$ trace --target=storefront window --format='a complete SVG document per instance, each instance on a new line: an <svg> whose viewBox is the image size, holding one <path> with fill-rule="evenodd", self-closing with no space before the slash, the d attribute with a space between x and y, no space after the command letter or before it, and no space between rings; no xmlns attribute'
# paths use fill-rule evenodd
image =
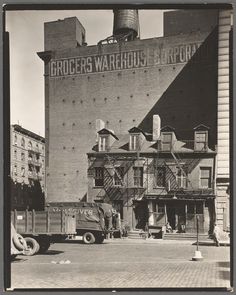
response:
<svg viewBox="0 0 236 295"><path fill-rule="evenodd" d="M201 202L197 202L196 205L196 214L203 214L203 203Z"/></svg>

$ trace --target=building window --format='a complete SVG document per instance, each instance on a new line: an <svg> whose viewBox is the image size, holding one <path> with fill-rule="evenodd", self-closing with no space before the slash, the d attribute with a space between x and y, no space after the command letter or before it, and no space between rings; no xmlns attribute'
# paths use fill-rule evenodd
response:
<svg viewBox="0 0 236 295"><path fill-rule="evenodd" d="M130 150L139 150L139 135L131 134L130 137Z"/></svg>
<svg viewBox="0 0 236 295"><path fill-rule="evenodd" d="M123 185L124 175L124 167L117 167L115 168L114 179L114 185L118 186L122 186Z"/></svg>
<svg viewBox="0 0 236 295"><path fill-rule="evenodd" d="M134 175L134 186L141 187L143 186L143 167L133 167Z"/></svg>
<svg viewBox="0 0 236 295"><path fill-rule="evenodd" d="M208 132L206 131L196 131L195 134L195 150L198 151L205 151L207 147L208 143L207 144L208 140Z"/></svg>
<svg viewBox="0 0 236 295"><path fill-rule="evenodd" d="M99 151L107 151L108 149L108 136L100 136L99 141Z"/></svg>
<svg viewBox="0 0 236 295"><path fill-rule="evenodd" d="M177 183L179 188L186 188L187 186L187 182L186 173L182 170L184 169L179 169L181 168L177 167L176 178Z"/></svg>
<svg viewBox="0 0 236 295"><path fill-rule="evenodd" d="M95 185L96 187L100 187L104 185L104 168L102 167L96 167L95 170Z"/></svg>
<svg viewBox="0 0 236 295"><path fill-rule="evenodd" d="M17 135L15 135L14 138L14 145L17 145Z"/></svg>
<svg viewBox="0 0 236 295"><path fill-rule="evenodd" d="M156 167L155 172L155 185L158 187L165 187L165 167Z"/></svg>
<svg viewBox="0 0 236 295"><path fill-rule="evenodd" d="M211 188L211 167L201 167L200 170L200 187L203 188Z"/></svg>
<svg viewBox="0 0 236 295"><path fill-rule="evenodd" d="M15 165L14 168L14 175L17 175L17 165Z"/></svg>
<svg viewBox="0 0 236 295"><path fill-rule="evenodd" d="M32 142L30 140L28 143L28 149L31 150L32 150Z"/></svg>
<svg viewBox="0 0 236 295"><path fill-rule="evenodd" d="M14 158L17 159L17 150L14 150Z"/></svg>
<svg viewBox="0 0 236 295"><path fill-rule="evenodd" d="M23 167L21 167L21 176L24 177L25 177L25 168Z"/></svg>
<svg viewBox="0 0 236 295"><path fill-rule="evenodd" d="M165 151L170 151L172 148L172 133L162 133L162 150Z"/></svg>
<svg viewBox="0 0 236 295"><path fill-rule="evenodd" d="M23 153L21 153L21 161L25 161L25 154Z"/></svg>
<svg viewBox="0 0 236 295"><path fill-rule="evenodd" d="M22 136L21 143L21 147L25 147L25 140Z"/></svg>

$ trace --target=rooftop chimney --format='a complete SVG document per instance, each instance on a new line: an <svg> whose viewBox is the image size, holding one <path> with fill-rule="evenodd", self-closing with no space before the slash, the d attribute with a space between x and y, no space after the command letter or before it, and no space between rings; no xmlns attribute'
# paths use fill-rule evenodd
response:
<svg viewBox="0 0 236 295"><path fill-rule="evenodd" d="M139 27L138 10L134 9L120 9L116 10L113 10L114 16L113 30L113 34L114 36L119 35L127 35L127 39L128 41L133 40L138 36L139 31Z"/></svg>
<svg viewBox="0 0 236 295"><path fill-rule="evenodd" d="M105 128L105 122L104 121L100 119L96 119L95 125L96 127L96 142L98 142L98 131L103 130L101 129Z"/></svg>
<svg viewBox="0 0 236 295"><path fill-rule="evenodd" d="M153 141L159 140L158 139L160 136L161 124L161 120L159 115L153 115Z"/></svg>

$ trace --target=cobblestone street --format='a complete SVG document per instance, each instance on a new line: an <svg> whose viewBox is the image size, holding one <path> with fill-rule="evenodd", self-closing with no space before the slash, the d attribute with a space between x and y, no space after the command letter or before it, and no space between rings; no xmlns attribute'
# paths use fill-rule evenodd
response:
<svg viewBox="0 0 236 295"><path fill-rule="evenodd" d="M206 287L230 287L229 279L230 275L229 254L229 247L201 246L200 249L204 258L203 262L195 262L191 261L196 247L189 241L168 241L146 240L106 240L102 245L87 245L77 242L52 245L47 254L29 257L25 256L19 256L12 264L12 288L115 288L174 288L179 287L183 288Z"/></svg>

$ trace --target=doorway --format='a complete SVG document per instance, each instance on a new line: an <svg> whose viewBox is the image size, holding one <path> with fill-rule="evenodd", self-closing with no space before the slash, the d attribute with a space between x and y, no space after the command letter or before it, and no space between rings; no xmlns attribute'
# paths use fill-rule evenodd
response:
<svg viewBox="0 0 236 295"><path fill-rule="evenodd" d="M148 210L148 206L146 201L136 201L134 204L134 228L137 229L141 229L145 230L145 227L148 221L148 215L149 217Z"/></svg>
<svg viewBox="0 0 236 295"><path fill-rule="evenodd" d="M179 232L185 232L186 221L185 208L185 204L182 202L174 202L167 204L166 207L167 220L172 228L172 230Z"/></svg>

